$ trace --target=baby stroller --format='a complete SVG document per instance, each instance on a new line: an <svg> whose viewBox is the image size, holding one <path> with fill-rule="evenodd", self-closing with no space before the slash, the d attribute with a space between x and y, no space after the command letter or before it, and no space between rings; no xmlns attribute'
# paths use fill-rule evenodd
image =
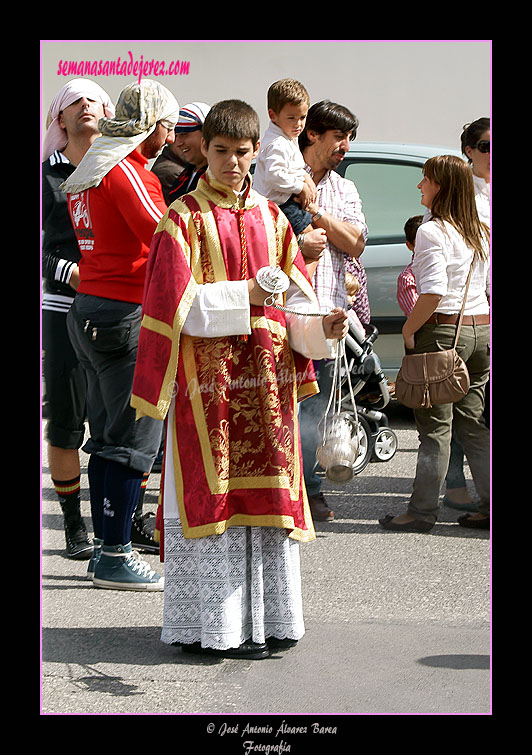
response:
<svg viewBox="0 0 532 755"><path fill-rule="evenodd" d="M395 454L397 449L397 435L389 428L387 417L381 410L389 404L390 398L386 377L382 371L378 356L373 350L373 345L378 336L378 330L374 326L368 325L363 326L350 320L350 328L345 340L345 348L350 378L358 418L359 447L353 470L355 475L359 474L372 459L381 462L389 461ZM347 411L352 410L350 390L346 390L342 402ZM344 367L344 386L347 381Z"/></svg>

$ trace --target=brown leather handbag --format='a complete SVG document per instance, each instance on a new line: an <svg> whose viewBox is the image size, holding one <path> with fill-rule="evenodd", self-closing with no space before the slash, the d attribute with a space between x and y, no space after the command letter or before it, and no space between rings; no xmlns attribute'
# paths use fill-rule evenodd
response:
<svg viewBox="0 0 532 755"><path fill-rule="evenodd" d="M411 408L430 408L436 405L457 402L467 394L470 384L469 374L466 365L456 351L456 347L461 329L464 310L473 266L473 261L468 274L461 310L458 321L453 345L451 349L434 352L427 352L419 354L408 354L403 357L402 364L396 379L395 394L400 403Z"/></svg>

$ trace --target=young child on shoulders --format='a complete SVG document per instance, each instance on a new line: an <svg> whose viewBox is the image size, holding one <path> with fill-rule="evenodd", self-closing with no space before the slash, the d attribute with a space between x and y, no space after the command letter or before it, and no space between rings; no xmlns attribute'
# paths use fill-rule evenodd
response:
<svg viewBox="0 0 532 755"><path fill-rule="evenodd" d="M305 163L298 144L298 135L303 131L310 102L308 92L301 83L293 79L286 78L272 84L268 91L267 99L270 124L262 139L253 178L253 188L258 192L277 204L287 217L296 236L303 232L312 230L310 214L304 209L307 203L316 199L316 185L305 168Z"/></svg>

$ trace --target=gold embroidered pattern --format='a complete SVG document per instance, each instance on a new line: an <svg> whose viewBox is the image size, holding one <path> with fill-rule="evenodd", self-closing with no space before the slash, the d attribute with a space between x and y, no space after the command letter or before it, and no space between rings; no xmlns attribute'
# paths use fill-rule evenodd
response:
<svg viewBox="0 0 532 755"><path fill-rule="evenodd" d="M233 338L217 339L192 338L192 352L186 362L189 369L187 392L192 403L197 406L196 416L208 417L204 427L214 428L202 439L208 440L209 448L202 451L211 457L216 476L219 481L238 478L282 475L293 487L294 463L297 457L293 424L295 368L290 350L281 334L269 331L261 336L268 338L265 344L255 344L250 348Z"/></svg>

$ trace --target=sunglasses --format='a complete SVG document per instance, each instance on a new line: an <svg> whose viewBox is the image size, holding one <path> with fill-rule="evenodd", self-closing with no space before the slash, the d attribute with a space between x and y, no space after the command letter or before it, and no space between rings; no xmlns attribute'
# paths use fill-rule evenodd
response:
<svg viewBox="0 0 532 755"><path fill-rule="evenodd" d="M482 153L489 153L490 151L490 141L488 140L481 140L477 143L476 148Z"/></svg>

